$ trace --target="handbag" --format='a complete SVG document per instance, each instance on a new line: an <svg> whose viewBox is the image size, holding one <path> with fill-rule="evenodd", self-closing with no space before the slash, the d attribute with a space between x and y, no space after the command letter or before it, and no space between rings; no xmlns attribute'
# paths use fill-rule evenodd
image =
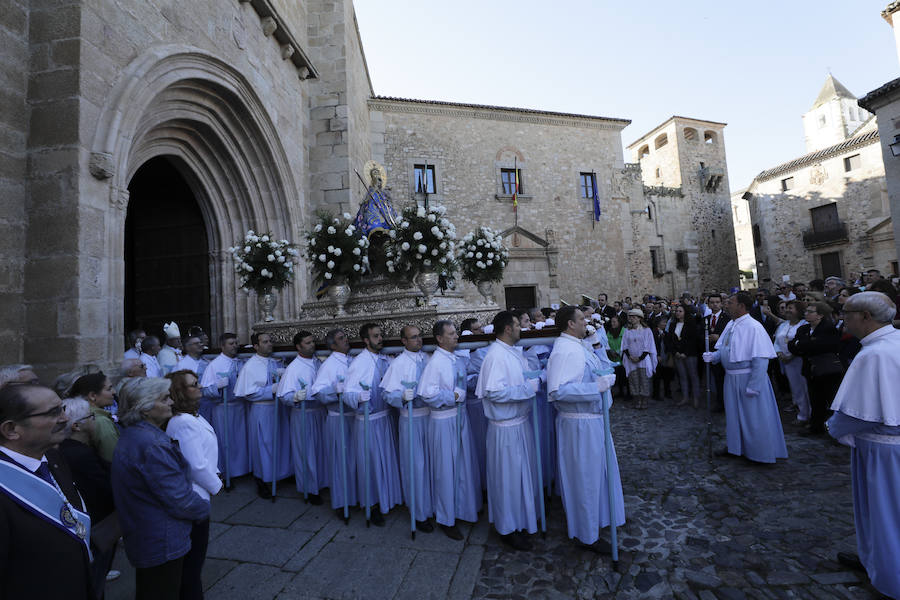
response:
<svg viewBox="0 0 900 600"><path fill-rule="evenodd" d="M808 357L810 369L810 373L813 377L817 377L827 375L843 373L844 369L840 358L834 353L823 353L825 354L814 355Z"/></svg>

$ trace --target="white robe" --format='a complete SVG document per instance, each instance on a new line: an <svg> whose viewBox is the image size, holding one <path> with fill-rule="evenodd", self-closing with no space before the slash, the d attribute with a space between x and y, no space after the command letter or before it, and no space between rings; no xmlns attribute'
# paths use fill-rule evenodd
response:
<svg viewBox="0 0 900 600"><path fill-rule="evenodd" d="M277 395L280 400L290 411L291 452L297 490L302 493L318 494L321 489L329 486L324 434L326 411L323 405L319 404L309 392L314 382L321 362L315 358L305 358L298 355L288 366L278 385ZM306 402L294 404L294 394L301 389L307 389Z"/></svg>
<svg viewBox="0 0 900 600"><path fill-rule="evenodd" d="M166 344L161 349L157 356L158 361L163 375L167 374L173 371L177 363L180 359L182 355L181 351L174 348Z"/></svg>
<svg viewBox="0 0 900 600"><path fill-rule="evenodd" d="M248 408L245 400L235 396L234 389L240 365L240 360L220 354L207 367L200 379L200 385L203 391L203 400L201 404L201 413L211 414L211 419L207 419L215 431L218 440L219 454L219 471L231 478L245 475L251 471L247 431L247 416ZM230 382L221 390L216 386L218 377L226 377ZM224 401L226 392L228 396L227 408Z"/></svg>
<svg viewBox="0 0 900 600"><path fill-rule="evenodd" d="M342 507L345 503L349 506L357 504L356 467L356 458L351 445L354 426L354 413L345 409L343 424L339 416L340 402L334 386L340 379L345 381L350 360L346 354L332 352L319 368L315 381L308 393L313 395L316 401L326 406L328 412L325 425L326 459L330 476L330 492L332 508ZM344 489L344 481L346 477L346 493ZM343 449L341 444L343 430Z"/></svg>
<svg viewBox="0 0 900 600"><path fill-rule="evenodd" d="M245 363L238 376L234 392L237 397L243 398L250 403L247 422L248 428L248 442L254 476L266 482L283 479L292 476L290 441L289 412L274 402L273 389L274 376L278 363L273 359L255 354ZM276 466L273 474L273 462Z"/></svg>
<svg viewBox="0 0 900 600"><path fill-rule="evenodd" d="M162 377L164 374L156 356L152 356L146 353L141 353L140 359L146 367L146 377Z"/></svg>

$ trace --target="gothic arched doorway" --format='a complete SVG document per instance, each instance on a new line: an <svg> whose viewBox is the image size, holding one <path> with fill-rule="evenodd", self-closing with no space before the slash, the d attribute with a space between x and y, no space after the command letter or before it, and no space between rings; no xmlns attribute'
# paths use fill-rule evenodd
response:
<svg viewBox="0 0 900 600"><path fill-rule="evenodd" d="M163 323L175 320L185 334L191 325L198 325L210 332L209 246L204 219L194 194L181 172L176 167L177 157L158 156L149 160L138 169L129 184L129 201L125 225L125 332L138 327L155 334L161 333Z"/></svg>

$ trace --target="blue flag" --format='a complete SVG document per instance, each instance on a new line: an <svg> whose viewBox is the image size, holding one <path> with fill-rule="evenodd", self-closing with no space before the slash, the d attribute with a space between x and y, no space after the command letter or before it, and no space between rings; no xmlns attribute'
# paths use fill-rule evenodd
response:
<svg viewBox="0 0 900 600"><path fill-rule="evenodd" d="M598 194L598 190L596 178L596 174L592 172L591 177L593 192L593 217L594 221L600 221L601 212Z"/></svg>

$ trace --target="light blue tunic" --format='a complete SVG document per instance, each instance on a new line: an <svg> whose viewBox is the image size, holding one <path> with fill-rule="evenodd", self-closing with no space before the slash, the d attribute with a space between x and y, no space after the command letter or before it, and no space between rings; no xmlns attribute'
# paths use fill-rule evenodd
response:
<svg viewBox="0 0 900 600"><path fill-rule="evenodd" d="M485 346L474 350L470 354L469 359L466 363L467 381L467 396L466 407L474 444L482 489L485 489L487 480L486 475L486 441L487 423L481 399L474 393L481 367L489 347Z"/></svg>
<svg viewBox="0 0 900 600"><path fill-rule="evenodd" d="M316 494L323 488L329 487L328 468L325 453L325 445L324 431L327 410L308 393L305 403L305 418L302 403L295 404L293 400L297 385L291 385L291 391L280 396L280 401L290 410L290 430L291 460L294 470L295 481L298 492ZM306 363L312 368L304 368L305 376L304 381L308 390L315 378L315 374L320 363L315 358ZM303 357L297 357L294 361L301 361Z"/></svg>
<svg viewBox="0 0 900 600"><path fill-rule="evenodd" d="M290 410L281 403L276 403L273 398L274 374L278 364L274 359L268 359L266 385L244 398L250 405L247 422L251 464L254 476L266 482L272 482L273 452L277 443L277 461L275 479L280 480L292 476L293 470L291 462L290 429ZM279 410L276 435L275 410Z"/></svg>
<svg viewBox="0 0 900 600"><path fill-rule="evenodd" d="M413 398L413 427L412 475L410 471L409 434L409 418L402 400L403 390L388 392L382 390L386 402L400 410L398 448L403 494L406 505L410 508L412 495L415 492L415 519L422 522L434 515L431 475L431 464L427 440L427 429L429 418L427 406L419 395ZM419 380L426 363L424 359L416 363L417 370L415 380ZM410 489L411 478L414 482L414 489Z"/></svg>
<svg viewBox="0 0 900 600"><path fill-rule="evenodd" d="M546 367L551 349L544 345L536 345L525 350L524 355L528 363L529 370L541 371L539 387L536 396L538 414L543 485L552 491L554 481L556 477L556 462L557 462L555 421L556 417L556 410L547 398L546 375Z"/></svg>
<svg viewBox="0 0 900 600"><path fill-rule="evenodd" d="M866 569L871 583L879 592L894 598L900 598L900 519L900 426L890 426L879 423L859 420L837 410L828 422L829 433L836 439L853 434L856 446L851 449L851 467L855 526L856 530L858 555Z"/></svg>
<svg viewBox="0 0 900 600"><path fill-rule="evenodd" d="M432 472L432 490L436 522L443 525L453 525L456 519L473 522L477 521L482 504L480 475L473 436L467 410L458 411L453 388L448 386L439 390L433 396L423 396L423 401L432 408L428 426L428 441ZM423 380L430 370L447 368L453 372L444 373L444 378L457 382L464 382L466 376L465 363L439 348L434 354L423 372ZM458 437L457 432L458 422L462 429L462 442L459 448L459 461L457 464ZM457 509L454 515L454 496L456 497ZM438 363L432 364L441 353Z"/></svg>
<svg viewBox="0 0 900 600"><path fill-rule="evenodd" d="M386 357L378 355L375 359L375 371L370 384L371 394L369 404L370 415L369 422L369 482L370 506L378 504L383 515L402 502L402 494L397 453L397 430L391 417L389 407L382 396L383 392L380 387L381 380L388 367ZM364 411L359 392L348 391L343 394L343 401L350 411L355 411L356 419L353 441L356 459L357 493L360 506L365 505L365 442Z"/></svg>
<svg viewBox="0 0 900 600"><path fill-rule="evenodd" d="M213 382L203 387L203 398L210 406L210 417L208 421L213 427L217 437L219 454L218 467L224 477L226 471L226 449L228 453L228 475L232 478L242 476L251 472L247 430L247 417L248 407L245 399L234 397L234 389L240 364L238 360L219 355L208 368L215 372L204 373L204 380ZM220 390L216 387L215 380L219 372L226 373L229 381L227 387ZM224 393L226 389L228 394L227 419ZM225 431L228 422L227 446Z"/></svg>
<svg viewBox="0 0 900 600"><path fill-rule="evenodd" d="M339 415L339 398L332 383L318 391L314 396L315 400L325 406L328 412L325 424L326 456L330 478L330 492L332 508L343 507L346 494L346 505L353 505L357 504L356 463L356 454L353 449L354 413L350 410L344 410L343 424ZM344 438L347 446L345 452L346 459L347 489L345 494L343 485L341 439L341 426L344 430Z"/></svg>
<svg viewBox="0 0 900 600"><path fill-rule="evenodd" d="M559 412L557 419L558 465L560 491L566 514L569 537L590 545L599 540L599 530L610 525L609 493L606 454L604 441L603 398L597 388L597 379L591 368L603 369L595 354L584 348L585 366L581 381L564 383L550 396ZM612 471L615 525L620 526L625 523L624 499L614 445L612 449L612 463L608 467Z"/></svg>
<svg viewBox="0 0 900 600"><path fill-rule="evenodd" d="M779 411L772 387L767 374L768 359L760 357L748 361L730 362L730 336L721 338L717 354L726 371L724 391L728 453L742 455L756 462L773 463L779 458L788 458ZM758 396L752 397L746 395L747 388L759 391Z"/></svg>

